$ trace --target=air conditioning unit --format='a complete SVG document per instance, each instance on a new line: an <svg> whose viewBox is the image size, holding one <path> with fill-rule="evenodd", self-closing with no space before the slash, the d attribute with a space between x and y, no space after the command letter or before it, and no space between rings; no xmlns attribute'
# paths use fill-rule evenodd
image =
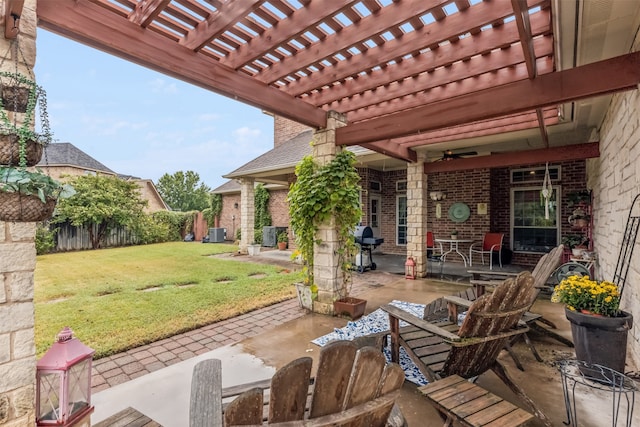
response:
<svg viewBox="0 0 640 427"><path fill-rule="evenodd" d="M224 228L210 228L209 231L209 242L212 243L221 243L225 241L225 237L226 231Z"/></svg>
<svg viewBox="0 0 640 427"><path fill-rule="evenodd" d="M282 232L287 232L287 227L265 226L263 228L263 237L262 246L269 247L273 247L277 246L277 235Z"/></svg>

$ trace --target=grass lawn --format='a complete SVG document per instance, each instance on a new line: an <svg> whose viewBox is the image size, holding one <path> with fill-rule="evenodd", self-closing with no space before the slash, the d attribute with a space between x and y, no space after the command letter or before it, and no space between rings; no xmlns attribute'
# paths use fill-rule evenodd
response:
<svg viewBox="0 0 640 427"><path fill-rule="evenodd" d="M96 350L95 358L113 354L281 301L295 296L293 283L302 279L300 274L275 266L216 258L210 255L236 251L237 247L232 245L174 242L169 243L121 248L45 255L37 257L35 276L35 338L38 358L45 353L63 326L69 326L82 342Z"/></svg>

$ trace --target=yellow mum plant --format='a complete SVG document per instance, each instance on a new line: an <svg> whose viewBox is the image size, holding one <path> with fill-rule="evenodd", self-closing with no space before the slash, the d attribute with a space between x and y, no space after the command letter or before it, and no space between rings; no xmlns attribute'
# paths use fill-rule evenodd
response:
<svg viewBox="0 0 640 427"><path fill-rule="evenodd" d="M563 280L557 285L551 298L552 302L565 303L568 309L582 312L586 311L595 314L611 317L615 316L619 313L620 296L618 288L614 283L606 281L599 282L591 279L587 276L580 276L574 275Z"/></svg>

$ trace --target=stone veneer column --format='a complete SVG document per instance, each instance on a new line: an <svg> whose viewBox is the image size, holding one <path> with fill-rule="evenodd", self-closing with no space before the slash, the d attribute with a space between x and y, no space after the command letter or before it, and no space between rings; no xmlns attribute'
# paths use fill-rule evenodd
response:
<svg viewBox="0 0 640 427"><path fill-rule="evenodd" d="M255 225L255 199L254 195L255 191L254 186L254 180L245 178L240 180L241 186L241 198L240 202L241 216L241 239L239 248L242 253L247 253L247 245L254 243L255 233L254 229Z"/></svg>
<svg viewBox="0 0 640 427"><path fill-rule="evenodd" d="M6 427L35 425L35 391L36 365L34 333L34 306L33 302L34 286L34 273L36 259L35 240L35 223L8 223L0 221L0 425Z"/></svg>
<svg viewBox="0 0 640 427"><path fill-rule="evenodd" d="M416 263L416 273L417 277L425 277L427 268L426 249L427 213L427 176L424 172L424 163L426 159L424 155L419 154L416 163L407 163L407 257L413 257Z"/></svg>
<svg viewBox="0 0 640 427"><path fill-rule="evenodd" d="M35 239L35 223L8 223L0 221L0 424L4 427L13 427L35 425L35 394L36 364L34 332L34 272L36 260ZM20 32L18 41L26 63L18 63L18 71L26 75L34 68L35 56L36 17L35 11L36 0L26 0L19 24ZM12 48L8 57L4 58L2 66L3 70L14 71L15 60ZM0 51L6 52L12 42L0 36ZM4 26L0 25L1 34L4 35ZM24 58L19 54L18 58L21 62ZM5 1L0 5L4 11Z"/></svg>
<svg viewBox="0 0 640 427"><path fill-rule="evenodd" d="M318 287L318 299L314 302L313 311L328 314L333 314L333 301L338 297L337 290L339 286L340 274L339 260L337 254L338 244L337 231L333 219L326 223L321 225L316 236L323 243L314 245L314 277L315 283ZM313 141L313 156L316 162L322 166L327 164L333 160L337 152L343 148L335 146L335 129L346 125L346 116L330 110L327 119L327 128L315 131Z"/></svg>

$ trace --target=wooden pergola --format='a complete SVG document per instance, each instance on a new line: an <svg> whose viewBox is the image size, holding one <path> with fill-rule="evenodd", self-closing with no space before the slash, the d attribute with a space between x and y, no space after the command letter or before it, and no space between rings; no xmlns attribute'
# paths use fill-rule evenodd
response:
<svg viewBox="0 0 640 427"><path fill-rule="evenodd" d="M481 144L487 137L533 130L537 145L531 153L516 153L523 148L503 137L499 155L425 163L425 171L512 165L534 156L548 161L597 157L598 145L586 140L566 142L566 138L553 139L551 128L575 117L568 117L562 104L636 88L640 80L640 53L627 53L584 64L559 60L564 44L557 36L560 26L554 19L560 0L115 0L39 0L37 7L38 26L130 61L315 128L324 128L329 109L346 114L348 125L336 131L337 145L361 145L396 159L415 163L418 150L435 152ZM7 0L7 20L21 12L22 0Z"/></svg>

